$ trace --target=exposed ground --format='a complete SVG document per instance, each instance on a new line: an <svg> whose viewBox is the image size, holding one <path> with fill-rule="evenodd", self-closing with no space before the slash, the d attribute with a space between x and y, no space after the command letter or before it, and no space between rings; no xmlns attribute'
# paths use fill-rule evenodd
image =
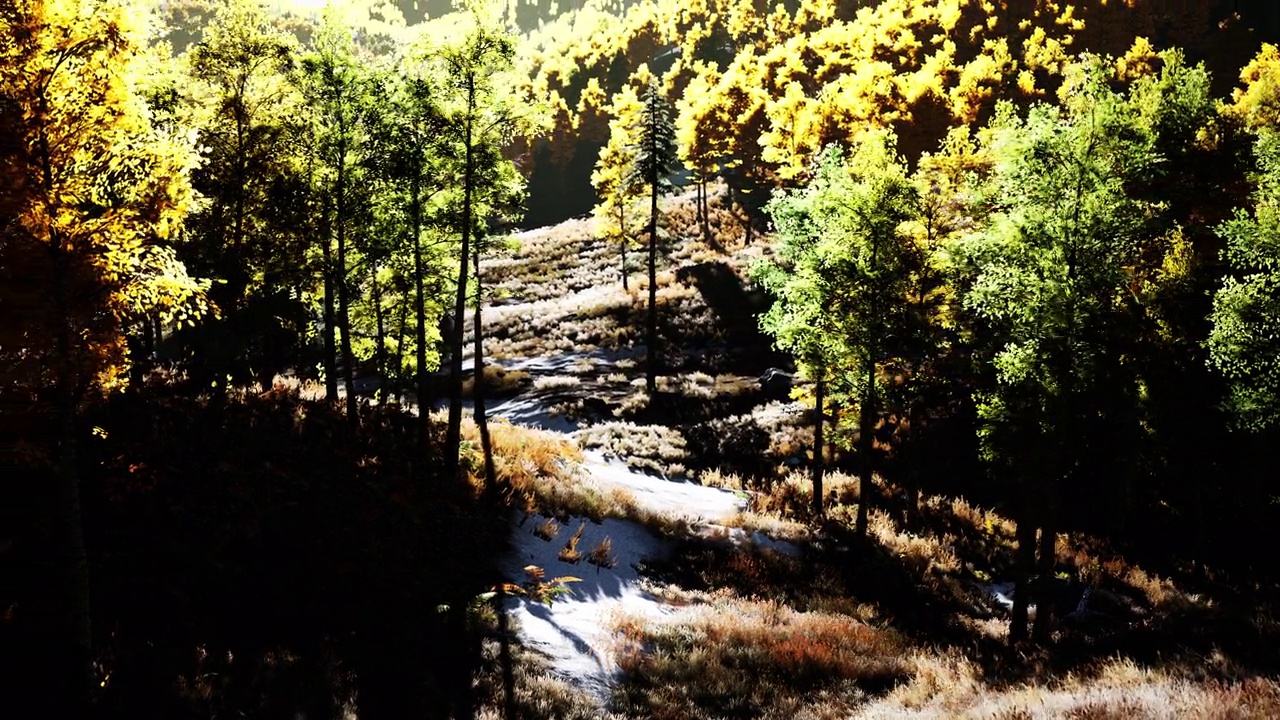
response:
<svg viewBox="0 0 1280 720"><path fill-rule="evenodd" d="M859 496L854 478L837 471L827 478L831 509L821 525L808 516L807 419L800 404L757 378L769 367L784 363L753 328L761 299L742 278L762 246L747 246L731 213L715 211L711 242L684 240L659 271L663 369L655 398L643 392L643 273L634 250L630 290L622 290L616 247L595 240L587 219L523 234L514 255L487 263L484 273L500 291L487 312L493 368L495 436L524 508L513 522L513 550L503 564L510 583L538 584L526 573L579 578L549 604L512 599L507 606L516 626L515 701L528 718L886 718L909 717L1044 718L1280 717L1276 625L1269 613L1238 607L1214 588L1145 571L1099 540L1074 532L1060 538L1060 627L1048 650L1011 650L1005 641L1014 527L1002 514L960 499L931 495L908 523L903 492L878 479L881 508L871 514L871 543L854 543L850 530ZM501 717L503 684L496 640L488 649L478 691L489 700L481 717ZM676 198L668 207L678 237L696 236L690 202Z"/></svg>

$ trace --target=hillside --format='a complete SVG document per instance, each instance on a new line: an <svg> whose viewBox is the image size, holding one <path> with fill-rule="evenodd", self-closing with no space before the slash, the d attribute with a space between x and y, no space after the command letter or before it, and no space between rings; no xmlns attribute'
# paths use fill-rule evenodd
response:
<svg viewBox="0 0 1280 720"><path fill-rule="evenodd" d="M0 9L0 715L64 720L267 718L367 720L439 719L1231 718L1280 716L1280 555L1270 551L1280 500L1280 51L1275 4L1251 1L707 0L452 2L445 0L19 0Z"/></svg>
<svg viewBox="0 0 1280 720"><path fill-rule="evenodd" d="M1278 628L1256 609L1233 608L1232 591L1187 574L1155 574L1127 559L1104 539L1077 531L1059 538L1058 613L1062 619L1050 653L1026 652L1005 644L1014 538L1014 524L997 511L946 495L928 495L913 517L900 490L878 480L881 507L872 513L870 545L852 538L857 478L837 472L826 479L833 501L822 524L810 524L807 473L788 469L786 450L811 444L800 404L769 400L755 377L707 374L735 367L732 342L683 329L683 324L709 321L706 300L678 282L693 258L673 258L660 294L672 337L667 357L682 359L664 378L661 410L637 388L633 340L600 309L632 304L588 221L572 221L520 235L518 250L487 268L509 291L490 308L495 363L521 375L491 414L548 431L588 450L584 465L540 491L513 527L513 551L503 566L511 582L529 581L520 568L535 564L546 577L580 576L548 604L525 599L508 606L516 627L515 693L522 717L712 718L929 717L1264 717L1280 711L1280 685L1271 679ZM725 227L723 255L697 248L692 255L742 270L741 245ZM493 717L500 717L502 681L495 643L485 680ZM586 557L607 539L602 567L564 557L566 545ZM582 275L556 272L564 257L581 258ZM530 306L547 323L528 329L523 323ZM538 434L498 424L496 433ZM682 200L668 205L669 217L680 217ZM709 369L708 354L724 365Z"/></svg>

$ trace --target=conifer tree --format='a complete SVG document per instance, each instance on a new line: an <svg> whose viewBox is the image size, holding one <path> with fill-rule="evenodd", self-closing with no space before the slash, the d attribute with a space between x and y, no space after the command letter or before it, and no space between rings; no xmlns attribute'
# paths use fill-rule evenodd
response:
<svg viewBox="0 0 1280 720"><path fill-rule="evenodd" d="M636 182L648 187L650 196L650 215L648 231L648 272L649 276L647 330L647 363L646 388L651 397L655 394L658 359L657 342L656 274L658 239L658 197L671 188L669 178L677 163L677 145L671 107L662 94L656 81L651 81L645 90L642 112L631 132L633 139L631 148L634 153L632 176Z"/></svg>

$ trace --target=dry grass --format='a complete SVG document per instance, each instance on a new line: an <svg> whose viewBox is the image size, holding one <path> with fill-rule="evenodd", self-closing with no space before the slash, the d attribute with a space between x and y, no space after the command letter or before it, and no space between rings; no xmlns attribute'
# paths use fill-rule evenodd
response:
<svg viewBox="0 0 1280 720"><path fill-rule="evenodd" d="M497 365L490 364L483 367L484 380L485 397L498 397L514 394L528 387L531 381L529 373L517 370L509 370ZM474 377L465 377L463 381L462 393L464 398L470 398L474 395L475 381Z"/></svg>
<svg viewBox="0 0 1280 720"><path fill-rule="evenodd" d="M607 503L600 493L584 488L577 480L577 465L582 459L581 450L573 443L558 435L497 420L490 420L489 425L496 473L500 486L507 488L528 508L563 507L576 514L597 517ZM484 489L483 461L478 429L473 419L467 416L463 420L464 464L477 493Z"/></svg>
<svg viewBox="0 0 1280 720"><path fill-rule="evenodd" d="M619 348L642 341L648 282L640 252L629 257L629 290L623 291L617 244L600 239L592 220L572 220L561 224L518 234L515 253L483 262L482 272L497 299L486 312L486 353L492 357L551 356L600 348ZM660 332L676 355L668 359L676 366L683 362L678 350L692 342L703 343L721 337L716 319L696 289L677 280L678 268L708 261L725 262L743 277L750 262L759 255L759 247L744 245L740 225L734 214L719 206L718 194L712 199L711 242L704 242L694 216L693 195L687 194L662 200L665 232L675 239L659 255L657 300L660 307Z"/></svg>
<svg viewBox="0 0 1280 720"><path fill-rule="evenodd" d="M797 612L775 602L725 600L683 611L671 621L650 625L630 617L617 623L621 637L620 664L627 680L614 697L618 710L637 717L719 718L724 717L783 718L820 713L847 713L864 701L868 694L881 692L907 679L909 664L903 660L904 645L892 631L876 628L852 617L833 613Z"/></svg>
<svg viewBox="0 0 1280 720"><path fill-rule="evenodd" d="M539 390L564 389L578 387L582 384L581 378L573 376L568 376L559 375L555 376L538 377L533 383L533 390Z"/></svg>
<svg viewBox="0 0 1280 720"><path fill-rule="evenodd" d="M520 717L529 720L607 720L622 717L604 712L595 700L554 675L545 660L513 643L511 649L515 704ZM476 717L480 720L503 720L503 685L499 646L497 640L488 640L483 644L482 667L475 680L475 689L479 707Z"/></svg>
<svg viewBox="0 0 1280 720"><path fill-rule="evenodd" d="M572 516L589 518L594 521L610 518L631 520L658 532L679 536L688 533L687 523L681 519L652 512L642 506L630 491L621 487L603 487L585 480L580 464L583 459L582 451L575 443L559 435L498 420L490 421L496 473L501 486L508 489L527 514L539 513L564 520ZM478 431L472 419L464 418L462 427L466 468L475 491L479 494L484 488L483 468ZM543 523L537 529L553 536L559 532L559 527Z"/></svg>
<svg viewBox="0 0 1280 720"><path fill-rule="evenodd" d="M911 655L911 680L863 708L857 718L1069 718L1087 720L1146 718L1271 718L1280 716L1280 686L1274 680L1257 678L1238 683L1196 683L1121 659L1104 662L1096 671L1083 675L1070 675L1053 683L1023 683L1003 688L993 688L982 682L980 670L973 662L954 652L916 652Z"/></svg>
<svg viewBox="0 0 1280 720"><path fill-rule="evenodd" d="M680 476L686 474L688 454L684 437L678 431L659 425L638 425L628 422L613 421L600 424L578 431L575 436L584 448L594 448L619 457L631 468L644 472L651 472L665 477Z"/></svg>

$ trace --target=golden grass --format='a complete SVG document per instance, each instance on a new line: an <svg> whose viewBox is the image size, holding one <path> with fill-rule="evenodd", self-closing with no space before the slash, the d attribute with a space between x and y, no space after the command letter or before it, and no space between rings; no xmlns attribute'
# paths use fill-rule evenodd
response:
<svg viewBox="0 0 1280 720"><path fill-rule="evenodd" d="M536 429L511 424L503 420L490 420L490 429L496 472L500 485L509 490L526 514L538 513L563 519L570 516L585 517L595 521L610 518L631 520L658 532L679 535L687 533L686 520L653 512L641 506L634 494L624 487L602 487L587 480L580 466L583 459L581 447L563 436ZM476 493L484 490L483 466L478 430L472 418L464 418L462 428L465 455L464 463ZM548 524L544 531L555 536L560 528Z"/></svg>
<svg viewBox="0 0 1280 720"><path fill-rule="evenodd" d="M556 376L546 376L537 378L533 383L533 389L539 390L563 389L581 386L581 380L579 377L558 375Z"/></svg>
<svg viewBox="0 0 1280 720"><path fill-rule="evenodd" d="M582 460L581 450L573 443L558 435L527 427L513 425L500 419L489 419L489 428L493 449L495 469L500 484L521 495L539 497L545 494L548 488L576 486L574 464ZM472 484L478 492L484 488L483 461L478 428L472 418L464 417L462 425L462 437L466 444L464 448L464 466L468 468Z"/></svg>
<svg viewBox="0 0 1280 720"><path fill-rule="evenodd" d="M534 720L622 720L622 716L606 713L595 700L553 674L546 661L514 643L511 648L515 703L520 718ZM486 640L482 649L482 667L475 679L475 689L478 706L476 717L480 720L506 720L503 715L503 681L498 641Z"/></svg>
<svg viewBox="0 0 1280 720"><path fill-rule="evenodd" d="M617 244L600 238L594 222L588 218L521 233L514 254L483 261L482 272L496 296L504 299L486 310L486 353L492 357L550 356L604 347L617 348L643 340L643 315L647 301L647 278L641 253L632 253L629 264L630 288L623 291ZM713 236L711 244L704 242L695 216L691 194L662 200L663 223L667 234L674 239L659 255L658 298L663 335L677 348L690 339L714 339L721 330L696 289L677 280L678 267L709 261L725 262L745 277L746 269L759 252L757 245L744 245L741 225L734 214L720 206L719 189L713 193L710 223Z"/></svg>
<svg viewBox="0 0 1280 720"><path fill-rule="evenodd" d="M911 654L911 680L868 704L856 716L862 718L926 717L931 718L1076 718L1080 719L1179 718L1280 718L1280 685L1271 679L1256 678L1237 683L1197 683L1160 671L1142 667L1127 659L1106 660L1095 672L1079 675L1068 675L1058 681L1022 683L1002 688L988 686L981 680L981 671L973 662L954 652L916 651Z"/></svg>
<svg viewBox="0 0 1280 720"><path fill-rule="evenodd" d="M658 425L638 425L629 422L611 421L588 427L576 433L577 440L585 448L594 448L619 457L631 468L644 472L651 472L667 477L684 475L689 457L684 437L676 430Z"/></svg>
<svg viewBox="0 0 1280 720"><path fill-rule="evenodd" d="M528 386L531 381L529 373L518 370L509 370L500 366L490 364L483 367L485 397L493 397L507 395L518 392ZM474 396L475 381L474 377L467 377L463 379L462 395L465 399Z"/></svg>
<svg viewBox="0 0 1280 720"><path fill-rule="evenodd" d="M721 717L791 717L798 713L851 711L871 692L880 692L906 679L910 666L903 659L904 645L894 632L874 627L858 619L836 613L797 612L774 601L720 600L686 609L668 621L651 624L629 616L615 622L620 636L618 656L626 681L614 698L619 710L636 717L716 718Z"/></svg>

